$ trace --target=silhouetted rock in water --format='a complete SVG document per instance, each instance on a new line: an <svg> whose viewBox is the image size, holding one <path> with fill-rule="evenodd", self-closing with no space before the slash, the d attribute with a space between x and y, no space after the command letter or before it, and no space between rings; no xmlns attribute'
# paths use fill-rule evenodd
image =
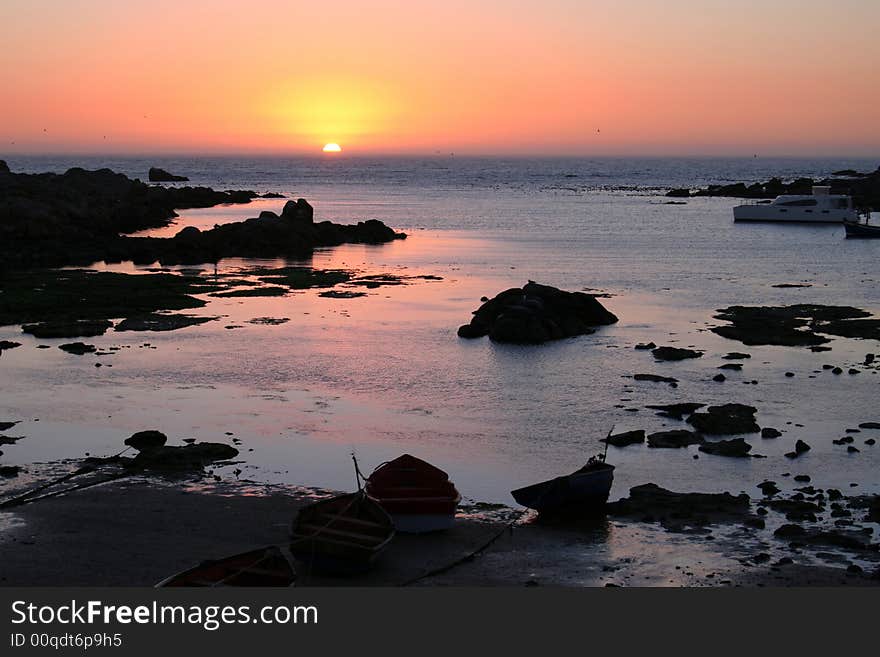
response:
<svg viewBox="0 0 880 657"><path fill-rule="evenodd" d="M718 367L718 369L736 371L742 371L743 365L739 363L728 363L722 365Z"/></svg>
<svg viewBox="0 0 880 657"><path fill-rule="evenodd" d="M459 328L458 335L463 338L476 338L488 335L492 341L525 344L535 344L594 332L594 327L611 324L618 321L617 317L605 309L594 296L581 292L568 292L529 281L523 288L508 289L485 303L475 311L470 323Z"/></svg>
<svg viewBox="0 0 880 657"><path fill-rule="evenodd" d="M689 430L680 429L657 432L651 434L647 436L647 442L649 447L656 448L682 448L690 445L703 443L704 439L700 434Z"/></svg>
<svg viewBox="0 0 880 657"><path fill-rule="evenodd" d="M10 171L7 164L4 160L0 160L0 174L3 174L11 172Z"/></svg>
<svg viewBox="0 0 880 657"><path fill-rule="evenodd" d="M162 432L155 430L146 430L137 432L125 440L124 444L132 447L138 451L156 449L163 446L167 441L167 436Z"/></svg>
<svg viewBox="0 0 880 657"><path fill-rule="evenodd" d="M753 345L810 346L829 342L829 338L819 334L829 334L855 338L880 339L880 319L864 319L871 314L861 309L844 306L829 306L806 304L788 306L764 307L733 306L718 310L714 318L728 321L730 325L711 327L712 331L724 337Z"/></svg>
<svg viewBox="0 0 880 657"><path fill-rule="evenodd" d="M733 360L750 359L751 355L746 353L738 352L730 352L721 358L728 360Z"/></svg>
<svg viewBox="0 0 880 657"><path fill-rule="evenodd" d="M666 194L667 197L676 198L687 198L691 196L691 190L684 188L678 188L668 191Z"/></svg>
<svg viewBox="0 0 880 657"><path fill-rule="evenodd" d="M260 198L275 199L285 198L286 197L282 194L275 192L270 192L260 195Z"/></svg>
<svg viewBox="0 0 880 657"><path fill-rule="evenodd" d="M724 374L719 373L712 377L712 380L716 382L722 382L726 381L726 378Z"/></svg>
<svg viewBox="0 0 880 657"><path fill-rule="evenodd" d="M653 342L649 342L647 343L640 343L636 344L634 348L637 350L651 350L656 348L656 344Z"/></svg>
<svg viewBox="0 0 880 657"><path fill-rule="evenodd" d="M751 517L749 496L745 494L735 496L729 493L678 493L660 487L652 483L630 488L629 497L606 505L606 512L612 516L636 517L645 522L659 521L669 530L679 530L689 526L697 527L726 522L740 522Z"/></svg>
<svg viewBox="0 0 880 657"><path fill-rule="evenodd" d="M148 172L148 178L150 182L184 182L189 180L189 178L184 176L175 175L161 168L155 167L151 167Z"/></svg>
<svg viewBox="0 0 880 657"><path fill-rule="evenodd" d="M162 446L157 448L140 451L136 457L130 461L130 466L147 470L168 471L186 471L201 470L204 466L215 462L228 460L238 455L238 450L228 445L219 443L196 443L183 446Z"/></svg>
<svg viewBox="0 0 880 657"><path fill-rule="evenodd" d="M218 191L203 187L165 187L148 184L105 169L93 171L74 168L63 174L0 174L0 260L9 268L90 264L95 261L118 262L130 260L140 265L158 261L167 264L213 263L224 257L280 257L306 254L316 247L333 246L345 243L381 243L405 237L375 219L348 226L326 222L314 223L312 207L302 199L287 204L280 218L270 212L260 218L229 224L205 231L183 229L174 239L129 237L124 234L168 225L176 215L175 210L232 203L248 203L258 195L252 191Z"/></svg>
<svg viewBox="0 0 880 657"><path fill-rule="evenodd" d="M756 408L742 404L731 403L723 405L708 407L706 411L694 413L688 418L687 422L695 427L701 433L712 435L720 435L750 433L759 432L760 428L755 421Z"/></svg>
<svg viewBox="0 0 880 657"><path fill-rule="evenodd" d="M112 322L105 320L60 320L42 322L35 324L22 325L22 331L38 338L55 338L92 337L102 335L112 326Z"/></svg>
<svg viewBox="0 0 880 657"><path fill-rule="evenodd" d="M600 440L605 442L616 447L622 447L634 444L643 443L645 440L646 434L644 430L635 430L616 434Z"/></svg>
<svg viewBox="0 0 880 657"><path fill-rule="evenodd" d="M171 331L216 320L218 317L208 317L178 314L165 314L153 313L146 315L133 317L123 320L116 325L114 331Z"/></svg>
<svg viewBox="0 0 880 657"><path fill-rule="evenodd" d="M772 496L779 493L781 491L775 483L776 482L768 481L761 482L763 483L756 485L762 492L766 496Z"/></svg>
<svg viewBox="0 0 880 657"><path fill-rule="evenodd" d="M793 524L785 524L774 530L774 535L778 538L800 538L806 535L806 530L801 526Z"/></svg>
<svg viewBox="0 0 880 657"><path fill-rule="evenodd" d="M864 422L859 424L859 428L866 429L880 429L880 422Z"/></svg>
<svg viewBox="0 0 880 657"><path fill-rule="evenodd" d="M638 381L659 382L673 384L677 384L678 380L672 377L668 377L652 374L639 373L634 375L633 376L634 380Z"/></svg>
<svg viewBox="0 0 880 657"><path fill-rule="evenodd" d="M743 438L737 438L733 439L712 442L708 441L701 443L698 449L703 452L714 455L734 457L748 457L752 447Z"/></svg>
<svg viewBox="0 0 880 657"><path fill-rule="evenodd" d="M94 345L82 343L83 342L75 342L59 345L58 348L68 353L79 355L83 355L87 353L93 353L98 350Z"/></svg>
<svg viewBox="0 0 880 657"><path fill-rule="evenodd" d="M772 439L780 437L782 433L776 429L771 427L765 427L761 429L761 437L765 439Z"/></svg>
<svg viewBox="0 0 880 657"><path fill-rule="evenodd" d="M786 457L791 458L796 458L810 450L811 448L807 443L800 439L798 439L795 444L795 449L792 451L785 454Z"/></svg>
<svg viewBox="0 0 880 657"><path fill-rule="evenodd" d="M13 349L21 346L21 343L15 342L14 341L0 340L0 354L5 350Z"/></svg>
<svg viewBox="0 0 880 657"><path fill-rule="evenodd" d="M658 360L671 361L675 361L693 358L698 358L702 356L702 352L690 349L667 346L663 346L652 350L653 357Z"/></svg>
<svg viewBox="0 0 880 657"><path fill-rule="evenodd" d="M11 428L20 422L21 421L0 421L0 431L4 431L9 429Z"/></svg>
<svg viewBox="0 0 880 657"><path fill-rule="evenodd" d="M647 405L646 408L661 411L656 415L682 420L686 414L688 416L700 408L704 407L706 404L694 403L686 403L678 403L662 405Z"/></svg>
<svg viewBox="0 0 880 657"><path fill-rule="evenodd" d="M21 466L0 466L0 477L7 478L13 478L18 476L22 470Z"/></svg>

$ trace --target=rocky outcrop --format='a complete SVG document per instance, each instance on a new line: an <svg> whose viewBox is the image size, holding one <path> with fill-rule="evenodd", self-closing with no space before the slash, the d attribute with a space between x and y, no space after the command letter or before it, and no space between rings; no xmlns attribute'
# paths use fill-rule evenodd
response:
<svg viewBox="0 0 880 657"><path fill-rule="evenodd" d="M176 215L175 209L213 206L218 204L247 203L258 195L252 191L218 191L203 187L163 187L144 183L106 169L91 171L75 168L63 174L19 174L0 172L0 261L10 269L45 266L87 265L97 261L116 262L130 260L138 264L193 264L212 263L223 257L275 257L307 255L315 248L350 243L378 244L405 237L375 219L352 225L340 225L329 222L314 223L313 208L304 199L288 202L279 216L269 212L245 221L221 225L206 231L186 227L173 238L146 238L124 236L137 231L168 225Z"/></svg>
<svg viewBox="0 0 880 657"><path fill-rule="evenodd" d="M733 457L748 457L752 447L743 438L737 438L733 439L710 442L708 441L703 443L698 447L699 451L714 455Z"/></svg>
<svg viewBox="0 0 880 657"><path fill-rule="evenodd" d="M615 434L601 440L601 442L606 442L610 445L617 447L622 447L634 444L644 443L646 435L645 430L634 430L631 431Z"/></svg>
<svg viewBox="0 0 880 657"><path fill-rule="evenodd" d="M581 292L568 292L530 281L525 286L506 290L484 304L474 312L470 323L458 328L458 336L464 338L477 338L488 335L492 341L522 344L538 344L552 340L593 333L596 327L615 323L619 319L610 312L592 295Z"/></svg>
<svg viewBox="0 0 880 657"><path fill-rule="evenodd" d="M755 433L761 431L755 420L756 408L746 405L735 403L729 403L723 405L707 407L706 412L694 412L686 421L701 433L712 435L727 435L732 434Z"/></svg>
<svg viewBox="0 0 880 657"><path fill-rule="evenodd" d="M155 167L151 167L148 172L148 178L150 182L184 182L190 179L187 177L172 174L161 168Z"/></svg>
<svg viewBox="0 0 880 657"><path fill-rule="evenodd" d="M681 448L696 444L704 443L704 439L699 433L682 429L657 432L651 434L647 436L647 442L649 447L656 448Z"/></svg>
<svg viewBox="0 0 880 657"><path fill-rule="evenodd" d="M784 194L811 194L813 185L830 186L832 194L845 194L853 196L856 206L880 210L880 167L875 171L861 173L850 169L833 172L832 176L819 180L808 178L800 178L788 181L775 177L765 182L723 184L711 185L706 188L692 192L687 189L673 189L667 193L668 198L710 196L763 199L771 199Z"/></svg>
<svg viewBox="0 0 880 657"><path fill-rule="evenodd" d="M157 449L163 446L167 441L167 436L162 432L155 430L146 430L137 432L125 440L124 444L129 446L138 451Z"/></svg>
<svg viewBox="0 0 880 657"><path fill-rule="evenodd" d="M660 521L667 529L682 529L688 526L702 526L727 522L740 522L747 518L751 517L749 496L745 494L735 496L729 493L679 493L665 489L652 483L630 488L629 497L606 505L606 512L612 516L636 517L646 522Z"/></svg>
<svg viewBox="0 0 880 657"><path fill-rule="evenodd" d="M702 356L702 352L686 348L682 348L667 346L660 346L651 351L656 360L675 361L693 358L698 358Z"/></svg>
<svg viewBox="0 0 880 657"><path fill-rule="evenodd" d="M712 327L713 332L726 338L739 341L748 345L813 346L829 342L827 335L868 339L880 339L880 319L870 318L870 313L861 309L847 306L830 306L810 304L799 304L788 306L733 306L717 310L715 317L730 324Z"/></svg>

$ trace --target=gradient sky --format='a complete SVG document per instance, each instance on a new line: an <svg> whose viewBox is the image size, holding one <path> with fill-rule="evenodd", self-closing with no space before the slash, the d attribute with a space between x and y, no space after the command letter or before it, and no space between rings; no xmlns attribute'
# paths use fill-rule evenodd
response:
<svg viewBox="0 0 880 657"><path fill-rule="evenodd" d="M709 154L876 155L880 147L880 0L445 0L436 2L364 0L0 0L0 152L180 152L317 153L325 142L339 142L348 153L558 154L562 155Z"/></svg>

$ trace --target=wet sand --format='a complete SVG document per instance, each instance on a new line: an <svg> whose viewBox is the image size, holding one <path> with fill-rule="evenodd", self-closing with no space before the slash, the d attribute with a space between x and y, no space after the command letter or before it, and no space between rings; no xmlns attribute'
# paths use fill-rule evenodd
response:
<svg viewBox="0 0 880 657"><path fill-rule="evenodd" d="M0 585L65 586L87 585L148 586L206 559L217 558L269 544L286 545L291 520L299 508L315 498L307 491L296 493L248 483L225 483L210 486L163 482L137 478L98 486L0 512ZM653 524L608 519L587 527L554 527L528 522L510 527L506 521L461 517L453 530L433 535L397 535L372 572L359 577L329 578L308 572L307 564L298 564L298 585L329 586L463 585L500 586L794 586L879 585L880 579L823 564L757 565L747 560L751 550L721 536L705 549L693 549L693 539L681 539ZM491 542L486 550L441 574L418 578L463 559Z"/></svg>

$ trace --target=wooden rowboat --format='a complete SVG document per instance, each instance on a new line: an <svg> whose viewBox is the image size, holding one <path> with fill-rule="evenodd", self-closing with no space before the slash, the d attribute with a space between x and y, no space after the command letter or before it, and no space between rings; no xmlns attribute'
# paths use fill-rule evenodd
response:
<svg viewBox="0 0 880 657"><path fill-rule="evenodd" d="M461 499L459 492L444 471L407 453L380 466L366 479L365 493L380 504L391 516L396 529L401 532L420 533L447 529L453 526L457 507Z"/></svg>
<svg viewBox="0 0 880 657"><path fill-rule="evenodd" d="M289 560L276 545L217 560L209 560L183 572L173 575L158 583L155 587L212 587L235 586L260 587L287 587L292 585L297 577Z"/></svg>
<svg viewBox="0 0 880 657"><path fill-rule="evenodd" d="M393 537L395 532L392 519L382 507L363 492L359 491L316 502L301 509L292 524L290 549L295 558L305 563L308 569L333 574L352 574L368 570Z"/></svg>
<svg viewBox="0 0 880 657"><path fill-rule="evenodd" d="M602 455L590 459L586 465L573 473L512 491L512 495L517 502L523 506L534 509L544 514L571 512L600 511L607 501L613 481L614 466L604 462Z"/></svg>

